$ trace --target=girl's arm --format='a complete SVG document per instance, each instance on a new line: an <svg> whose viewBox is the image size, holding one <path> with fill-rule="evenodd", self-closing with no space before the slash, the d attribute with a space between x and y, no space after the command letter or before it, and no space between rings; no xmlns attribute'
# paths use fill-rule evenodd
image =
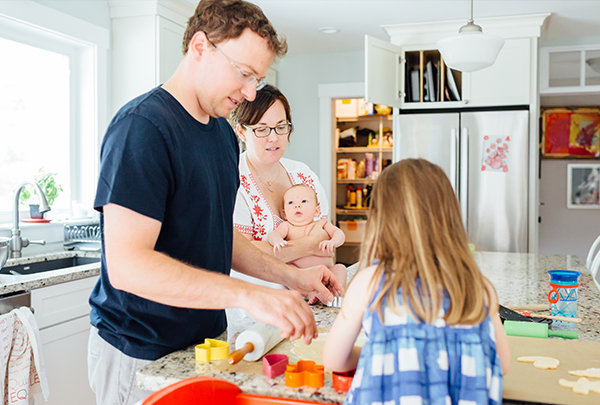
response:
<svg viewBox="0 0 600 405"><path fill-rule="evenodd" d="M354 346L362 325L362 319L370 298L371 293L370 282L375 268L374 266L363 270L357 273L350 284L346 292L341 309L329 333L323 348L322 360L324 367L330 370L338 372L350 371L356 369L360 355L361 347Z"/></svg>
<svg viewBox="0 0 600 405"><path fill-rule="evenodd" d="M496 333L496 349L502 366L503 374L505 375L509 372L511 361L510 351L506 334L503 328L501 320L498 312L499 308L497 294L495 290L489 281L490 280L485 279L486 285L490 293L491 301L489 306L490 310L490 314Z"/></svg>

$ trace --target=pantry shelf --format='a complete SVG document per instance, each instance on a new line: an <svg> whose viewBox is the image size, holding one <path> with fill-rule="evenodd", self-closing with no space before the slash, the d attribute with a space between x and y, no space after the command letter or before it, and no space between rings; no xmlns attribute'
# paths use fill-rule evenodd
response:
<svg viewBox="0 0 600 405"><path fill-rule="evenodd" d="M338 153L362 153L375 152L373 153L382 152L392 152L394 148L390 147L380 147L382 148L376 147L342 147L336 149L337 154Z"/></svg>
<svg viewBox="0 0 600 405"><path fill-rule="evenodd" d="M369 211L368 209L345 209L337 208L336 211L337 215L367 215Z"/></svg>
<svg viewBox="0 0 600 405"><path fill-rule="evenodd" d="M357 122L374 121L379 122L381 118L382 119L390 121L394 120L393 119L393 115L389 114L391 115L369 115L365 116L345 117L337 117L336 119L338 123L349 122Z"/></svg>
<svg viewBox="0 0 600 405"><path fill-rule="evenodd" d="M339 184L351 184L355 183L366 184L373 184L377 181L374 179L361 178L357 179L338 179L337 182Z"/></svg>

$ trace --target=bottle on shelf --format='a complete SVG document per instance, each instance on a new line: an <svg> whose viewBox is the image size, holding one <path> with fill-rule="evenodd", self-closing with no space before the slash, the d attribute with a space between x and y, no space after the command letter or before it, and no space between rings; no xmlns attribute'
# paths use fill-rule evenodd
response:
<svg viewBox="0 0 600 405"><path fill-rule="evenodd" d="M362 202L363 200L363 195L362 188L359 186L356 191L356 208L363 208Z"/></svg>

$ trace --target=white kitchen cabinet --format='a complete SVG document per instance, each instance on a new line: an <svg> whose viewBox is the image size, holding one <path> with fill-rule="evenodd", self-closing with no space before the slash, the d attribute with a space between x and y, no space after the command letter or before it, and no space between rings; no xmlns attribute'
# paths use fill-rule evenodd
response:
<svg viewBox="0 0 600 405"><path fill-rule="evenodd" d="M88 301L91 292L98 279L97 276L36 289L31 291L31 304L40 332L41 345L50 392L48 402L44 402L42 393L35 395L36 403L45 403L51 405L75 404L82 405L95 405L95 396L89 385L87 367L87 349L90 326L89 314L90 308Z"/></svg>
<svg viewBox="0 0 600 405"><path fill-rule="evenodd" d="M459 100L452 101L453 97L443 97L444 91L432 102L408 102L405 96L407 92L407 71L418 64L420 68L420 87L424 88L422 82L428 60L438 64L440 75L432 78L443 85L449 78L436 46L438 40L456 34L465 20L390 25L383 26L390 37L389 43L367 36L365 40L365 97L367 101L403 109L412 108L442 108L523 105L531 104L537 96L537 39L541 34L541 29L549 14L529 15L478 19L476 22L483 27L484 32L502 37L506 41L494 65L472 73L451 72L459 94ZM445 81L441 74L445 75Z"/></svg>
<svg viewBox="0 0 600 405"><path fill-rule="evenodd" d="M541 96L557 95L580 95L600 92L600 72L594 70L586 61L593 59L598 59L600 64L600 45L582 45L578 46L545 47L540 49L540 87L539 91Z"/></svg>
<svg viewBox="0 0 600 405"><path fill-rule="evenodd" d="M109 0L112 24L112 111L115 112L127 102L140 95L165 82L175 71L183 55L182 48L182 41L187 21L194 11L195 6L187 1L179 0L151 0L145 1Z"/></svg>

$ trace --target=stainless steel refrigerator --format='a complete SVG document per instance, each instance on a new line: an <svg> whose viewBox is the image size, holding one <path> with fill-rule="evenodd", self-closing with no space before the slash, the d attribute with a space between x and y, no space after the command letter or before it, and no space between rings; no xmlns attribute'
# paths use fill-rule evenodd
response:
<svg viewBox="0 0 600 405"><path fill-rule="evenodd" d="M394 160L416 157L424 158L441 166L449 178L460 202L464 223L470 239L479 251L528 252L528 147L529 111L524 107L520 109L459 112L451 111L438 112L401 110L398 119L397 135L394 144Z"/></svg>

